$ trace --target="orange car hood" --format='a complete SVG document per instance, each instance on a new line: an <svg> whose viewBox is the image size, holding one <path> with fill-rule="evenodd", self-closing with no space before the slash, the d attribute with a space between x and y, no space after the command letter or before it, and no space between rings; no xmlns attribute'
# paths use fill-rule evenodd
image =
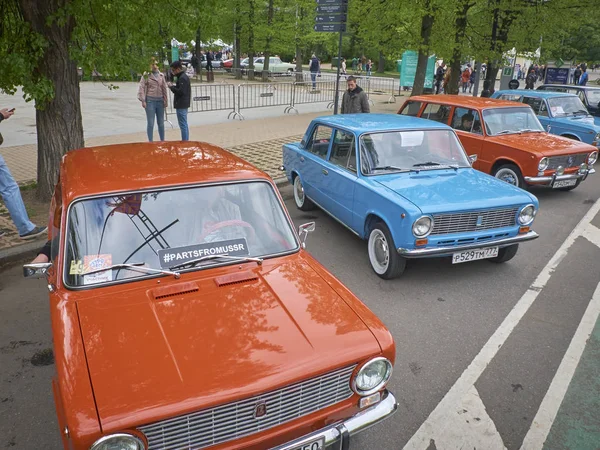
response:
<svg viewBox="0 0 600 450"><path fill-rule="evenodd" d="M198 292L173 294L157 300L155 290L133 289L119 295L105 295L77 302L80 321L94 394L102 427L105 432L134 426L247 397L350 364L380 352L379 344L369 329L334 290L301 257L287 258L280 264L266 261L264 266L244 267L254 279L218 286L218 279L199 272L184 274L180 280L162 278L162 288L179 283L188 291L190 282L198 287Z"/></svg>
<svg viewBox="0 0 600 450"><path fill-rule="evenodd" d="M588 153L595 150L595 147L575 140L561 137L544 132L538 132L532 133L512 134L489 137L488 141L497 143L501 145L508 146L522 150L538 153L547 157L559 155L582 153Z"/></svg>

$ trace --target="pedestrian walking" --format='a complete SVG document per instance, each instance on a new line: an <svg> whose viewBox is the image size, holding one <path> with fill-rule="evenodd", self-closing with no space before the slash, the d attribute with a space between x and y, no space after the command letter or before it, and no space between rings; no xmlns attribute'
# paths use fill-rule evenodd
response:
<svg viewBox="0 0 600 450"><path fill-rule="evenodd" d="M191 86L189 78L186 74L181 61L174 61L171 65L172 70L176 80L176 84L170 83L169 87L174 94L174 98L173 105L176 111L177 118L181 133L181 141L189 141L189 131L187 119L188 110L191 102Z"/></svg>
<svg viewBox="0 0 600 450"><path fill-rule="evenodd" d="M320 72L320 63L318 59L315 54L312 54L309 69L311 75L312 87L314 89L316 89L316 80L317 76Z"/></svg>
<svg viewBox="0 0 600 450"><path fill-rule="evenodd" d="M371 76L372 67L372 63L371 59L369 59L366 64L366 76L369 77Z"/></svg>
<svg viewBox="0 0 600 450"><path fill-rule="evenodd" d="M38 226L31 222L22 199L20 190L18 185L14 179L3 157L0 154L0 194L9 213L11 218L17 229L19 236L22 240L31 240L47 232L47 227ZM0 110L0 122L9 118L14 114L14 108L10 109L5 108ZM3 138L0 133L0 146L3 142ZM0 237L4 235L4 231L0 230Z"/></svg>
<svg viewBox="0 0 600 450"><path fill-rule="evenodd" d="M160 141L165 141L165 136L164 125L165 109L168 105L168 100L167 85L165 75L159 71L157 62L153 59L150 66L151 73L144 73L139 82L137 98L141 103L146 112L147 124L147 134L149 142L153 142L153 133L155 120L156 120Z"/></svg>
<svg viewBox="0 0 600 450"><path fill-rule="evenodd" d="M467 92L467 89L469 85L469 81L471 76L471 72L468 66L464 70L461 75L462 87L462 92L465 93Z"/></svg>
<svg viewBox="0 0 600 450"><path fill-rule="evenodd" d="M525 89L529 89L533 90L536 82L537 78L535 67L531 66L529 69L529 72L526 78L526 85Z"/></svg>
<svg viewBox="0 0 600 450"><path fill-rule="evenodd" d="M471 93L472 93L472 89L474 85L476 75L475 70L471 70L470 76L469 79L469 83L468 92Z"/></svg>
<svg viewBox="0 0 600 450"><path fill-rule="evenodd" d="M347 79L347 91L343 93L341 108L341 114L366 113L370 113L370 109L368 97L366 93L361 87L357 85L355 76L349 76Z"/></svg>
<svg viewBox="0 0 600 450"><path fill-rule="evenodd" d="M446 66L444 62L442 61L440 65L438 67L436 71L435 80L435 94L439 94L444 78L445 70Z"/></svg>
<svg viewBox="0 0 600 450"><path fill-rule="evenodd" d="M358 60L355 56L352 60L352 69L354 74L358 73L357 72L358 64Z"/></svg>
<svg viewBox="0 0 600 450"><path fill-rule="evenodd" d="M443 82L443 92L446 93L448 92L448 87L450 82L451 76L451 67L448 67L446 71L445 72Z"/></svg>
<svg viewBox="0 0 600 450"><path fill-rule="evenodd" d="M346 76L346 62L344 58L342 58L341 61L340 71L340 75Z"/></svg>
<svg viewBox="0 0 600 450"><path fill-rule="evenodd" d="M579 85L581 86L585 86L587 83L589 78L586 67L585 65L582 65L582 73L579 80Z"/></svg>
<svg viewBox="0 0 600 450"><path fill-rule="evenodd" d="M206 67L207 71L213 71L213 67L212 62L214 58L212 51L208 51L207 53L206 51L206 60L207 62Z"/></svg>

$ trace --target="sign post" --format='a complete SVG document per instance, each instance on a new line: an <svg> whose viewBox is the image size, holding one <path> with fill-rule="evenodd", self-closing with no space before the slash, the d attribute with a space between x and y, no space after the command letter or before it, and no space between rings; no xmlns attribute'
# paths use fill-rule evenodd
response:
<svg viewBox="0 0 600 450"><path fill-rule="evenodd" d="M343 34L346 30L347 11L348 5L348 0L316 0L317 5L316 10L317 14L315 20L314 30L317 32L339 32L339 39L337 65L337 72L334 105L334 115L338 113L339 100L338 102L339 93L340 73L341 63L342 41Z"/></svg>

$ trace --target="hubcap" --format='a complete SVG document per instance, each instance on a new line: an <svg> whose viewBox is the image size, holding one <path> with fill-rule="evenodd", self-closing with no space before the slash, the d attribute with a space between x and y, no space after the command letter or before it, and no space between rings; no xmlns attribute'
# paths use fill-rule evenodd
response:
<svg viewBox="0 0 600 450"><path fill-rule="evenodd" d="M296 203L298 206L302 206L304 202L304 193L301 181L300 180L297 176L294 182L295 189L294 190Z"/></svg>
<svg viewBox="0 0 600 450"><path fill-rule="evenodd" d="M517 174L513 171L509 169L501 169L501 170L497 172L495 176L499 179L508 183L515 186L518 186L518 179Z"/></svg>
<svg viewBox="0 0 600 450"><path fill-rule="evenodd" d="M371 232L369 240L369 255L372 266L376 273L381 274L385 273L389 264L389 247L385 236L381 230L376 229Z"/></svg>

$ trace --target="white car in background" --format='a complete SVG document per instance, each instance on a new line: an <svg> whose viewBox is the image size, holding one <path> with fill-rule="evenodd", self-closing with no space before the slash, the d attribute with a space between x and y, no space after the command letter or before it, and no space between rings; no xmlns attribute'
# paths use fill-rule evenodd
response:
<svg viewBox="0 0 600 450"><path fill-rule="evenodd" d="M283 62L279 57L269 57L269 71L273 73L282 74L292 74L295 70L295 65L290 63ZM254 66L255 66L254 70L256 72L262 72L264 64L264 57L259 57L255 59Z"/></svg>

